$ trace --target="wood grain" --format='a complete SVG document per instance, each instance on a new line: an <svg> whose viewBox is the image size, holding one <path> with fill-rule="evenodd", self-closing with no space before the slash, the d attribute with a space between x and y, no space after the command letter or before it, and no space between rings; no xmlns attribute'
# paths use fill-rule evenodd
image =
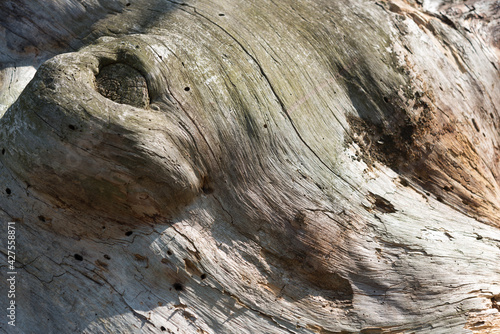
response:
<svg viewBox="0 0 500 334"><path fill-rule="evenodd" d="M498 1L473 1L473 5L447 1L373 0L229 1L45 1L22 1L0 3L0 145L0 222L17 222L18 317L15 329L1 322L0 333L498 333L500 289L499 79ZM2 253L6 254L6 229L2 229ZM8 300L0 295L0 306L6 310Z"/></svg>

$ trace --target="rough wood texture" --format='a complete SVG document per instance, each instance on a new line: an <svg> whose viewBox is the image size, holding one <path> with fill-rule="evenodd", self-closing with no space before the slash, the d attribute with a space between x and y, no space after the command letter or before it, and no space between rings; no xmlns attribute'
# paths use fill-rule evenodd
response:
<svg viewBox="0 0 500 334"><path fill-rule="evenodd" d="M17 223L17 327L1 322L0 332L13 333L497 333L500 325L500 162L499 1L346 1L189 0L185 1L23 1L0 2L0 182L0 221ZM2 279L1 310L7 308L6 283ZM6 228L1 231L2 253L7 254ZM2 275L6 272L7 256L2 257Z"/></svg>

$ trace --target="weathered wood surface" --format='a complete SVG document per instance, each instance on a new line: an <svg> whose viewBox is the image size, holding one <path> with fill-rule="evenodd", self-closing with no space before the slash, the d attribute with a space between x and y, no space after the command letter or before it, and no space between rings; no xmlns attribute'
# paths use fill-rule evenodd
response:
<svg viewBox="0 0 500 334"><path fill-rule="evenodd" d="M17 327L8 326L2 314L1 333L497 333L500 327L500 260L499 111L499 1L252 1L46 1L25 1L0 2L0 181L0 220L17 222ZM1 310L7 308L6 283L2 278ZM1 231L2 253L6 255L6 227ZM7 272L7 256L2 257L2 275Z"/></svg>

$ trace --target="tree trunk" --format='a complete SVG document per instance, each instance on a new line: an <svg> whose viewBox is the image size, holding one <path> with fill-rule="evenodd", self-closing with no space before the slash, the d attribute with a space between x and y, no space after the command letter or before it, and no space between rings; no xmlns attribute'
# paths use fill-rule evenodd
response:
<svg viewBox="0 0 500 334"><path fill-rule="evenodd" d="M439 1L216 0L44 1L23 0L0 3L0 148L2 276L0 333L500 333L500 159L499 0Z"/></svg>

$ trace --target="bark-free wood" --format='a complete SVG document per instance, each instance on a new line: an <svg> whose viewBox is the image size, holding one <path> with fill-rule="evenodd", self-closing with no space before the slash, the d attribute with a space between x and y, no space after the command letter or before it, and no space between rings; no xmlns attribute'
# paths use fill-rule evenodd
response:
<svg viewBox="0 0 500 334"><path fill-rule="evenodd" d="M500 247L499 122L498 1L468 1L466 5L442 1L183 1L65 1L21 1L0 3L1 31L0 154L0 221L17 223L17 320L15 329L2 321L0 332L16 333L495 333L500 325ZM6 226L2 234L2 253L7 254ZM5 311L8 300L3 293L0 304Z"/></svg>

